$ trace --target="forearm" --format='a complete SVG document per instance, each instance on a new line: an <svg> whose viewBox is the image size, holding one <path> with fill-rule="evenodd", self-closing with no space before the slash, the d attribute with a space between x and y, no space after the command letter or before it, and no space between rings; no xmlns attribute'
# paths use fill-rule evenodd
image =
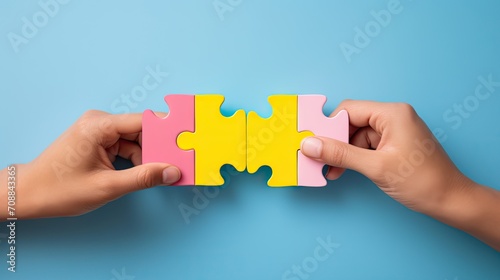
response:
<svg viewBox="0 0 500 280"><path fill-rule="evenodd" d="M468 179L463 179L457 191L450 194L448 198L438 207L436 207L436 211L427 214L449 225L464 231L484 242L496 250L500 252L500 192L491 188L477 184Z"/></svg>

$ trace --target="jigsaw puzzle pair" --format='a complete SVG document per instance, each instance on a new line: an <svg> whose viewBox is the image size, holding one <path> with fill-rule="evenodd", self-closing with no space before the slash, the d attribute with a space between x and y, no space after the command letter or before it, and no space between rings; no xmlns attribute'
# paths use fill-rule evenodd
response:
<svg viewBox="0 0 500 280"><path fill-rule="evenodd" d="M241 172L247 169L249 173L255 173L261 166L269 166L273 172L267 184L272 187L297 186L308 186L315 187L327 185L322 172L324 164L303 155L300 150L301 141L308 136L322 136L348 142L349 132L348 114L344 109L331 119L323 114L323 107L327 98L322 95L274 95L267 97L274 113L268 118L263 118L253 111L249 112L247 116L243 110L239 110L230 117L223 116L220 111L225 96L219 95L196 95L174 94L165 96L165 102L169 105L170 111L166 117L160 118L150 110L146 110L143 114L142 148L143 156L143 163L163 162L175 165L181 170L182 178L174 185L194 185L219 186L225 184L220 172L221 167L228 163Z"/></svg>

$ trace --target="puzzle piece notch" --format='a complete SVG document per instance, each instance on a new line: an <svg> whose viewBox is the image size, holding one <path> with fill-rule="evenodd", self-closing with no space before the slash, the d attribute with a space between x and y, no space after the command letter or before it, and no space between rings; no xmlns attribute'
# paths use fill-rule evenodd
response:
<svg viewBox="0 0 500 280"><path fill-rule="evenodd" d="M184 132L179 135L177 139L177 143L178 147L184 150L194 149L196 151L195 158L195 185L219 186L224 184L224 180L220 173L221 167L226 164L232 165L240 172L244 171L246 166L246 115L243 110L239 110L229 117L222 116L220 109L224 101L224 96L212 94L210 95L196 95L194 108L195 114L195 128L193 132Z"/></svg>
<svg viewBox="0 0 500 280"><path fill-rule="evenodd" d="M180 180L173 185L195 185L195 151L186 151L179 148L177 144L177 138L180 133L188 131L193 132L195 124L194 125L195 95L189 95L175 94L165 96L164 100L168 105L170 109L168 115L163 118L158 117L153 111L149 110L144 111L142 121L142 155L143 163L148 163L157 162L168 163L177 166L180 170L182 175Z"/></svg>
<svg viewBox="0 0 500 280"><path fill-rule="evenodd" d="M252 111L248 113L247 124L247 169L249 173L255 173L261 166L269 166L272 170L272 174L268 182L268 186L275 187L294 186L298 185L297 162L297 153L300 148L300 143L305 137L314 135L310 132L298 132L297 127L298 99L297 95L273 95L268 97L268 101L273 109L272 115L268 118L261 118L257 113Z"/></svg>
<svg viewBox="0 0 500 280"><path fill-rule="evenodd" d="M344 142L348 143L349 133L349 119L347 111L341 110L335 117L326 117L323 113L323 107L326 102L326 97L322 95L298 95L298 131L309 131L313 132L315 136L322 136L335 139ZM315 160L309 158L305 156L299 150L298 155L298 185L316 187L325 186L327 182L322 172L324 164Z"/></svg>

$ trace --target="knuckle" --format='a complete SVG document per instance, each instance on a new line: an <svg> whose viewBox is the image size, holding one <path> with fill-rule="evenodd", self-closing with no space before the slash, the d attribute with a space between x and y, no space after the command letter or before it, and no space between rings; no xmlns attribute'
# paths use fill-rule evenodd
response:
<svg viewBox="0 0 500 280"><path fill-rule="evenodd" d="M407 116L415 116L416 114L416 112L413 106L407 103L397 103L397 107L399 112L404 115Z"/></svg>
<svg viewBox="0 0 500 280"><path fill-rule="evenodd" d="M345 107L353 101L352 99L346 99L342 100L338 106L339 108L343 108Z"/></svg>
<svg viewBox="0 0 500 280"><path fill-rule="evenodd" d="M324 155L326 159L331 165L341 167L345 166L348 155L348 149L342 145L327 145L326 154Z"/></svg>
<svg viewBox="0 0 500 280"><path fill-rule="evenodd" d="M103 111L95 110L87 110L82 116L82 118L93 118L104 113Z"/></svg>
<svg viewBox="0 0 500 280"><path fill-rule="evenodd" d="M97 110L88 110L80 117L76 123L76 128L79 133L90 138L92 138L92 136L99 135L98 131L101 131L100 127L99 129L100 120L103 116L107 114L107 113ZM104 133L107 130L103 130Z"/></svg>
<svg viewBox="0 0 500 280"><path fill-rule="evenodd" d="M102 111L94 110L87 110L87 111L83 113L81 117L79 118L78 123L87 127L88 125L92 124L95 119L101 112Z"/></svg>
<svg viewBox="0 0 500 280"><path fill-rule="evenodd" d="M136 181L137 186L141 189L146 189L154 185L154 179L150 170L146 169L143 169L139 171L137 175L137 183Z"/></svg>

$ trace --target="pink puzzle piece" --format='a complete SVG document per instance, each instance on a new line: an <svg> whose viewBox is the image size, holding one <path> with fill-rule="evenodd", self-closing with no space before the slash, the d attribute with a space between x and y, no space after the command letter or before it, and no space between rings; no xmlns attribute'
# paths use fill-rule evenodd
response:
<svg viewBox="0 0 500 280"><path fill-rule="evenodd" d="M323 113L323 107L326 102L326 97L322 95L298 95L298 131L311 131L317 136L322 136L331 138L348 143L349 133L349 119L347 111L342 110L335 116L331 118L326 117ZM326 185L326 180L322 173L323 163L311 159L305 156L299 150L298 155L298 185L303 186L319 187Z"/></svg>
<svg viewBox="0 0 500 280"><path fill-rule="evenodd" d="M142 125L142 155L143 163L160 162L168 163L177 166L180 170L182 175L180 180L175 185L194 185L195 181L195 154L194 150L187 151L180 149L177 145L177 138L180 133L187 131L194 132L195 122L194 113L195 115L195 99L194 95L185 95L178 94L174 95L168 95L164 98L170 109L169 115L161 119L150 110L146 110L143 114Z"/></svg>

